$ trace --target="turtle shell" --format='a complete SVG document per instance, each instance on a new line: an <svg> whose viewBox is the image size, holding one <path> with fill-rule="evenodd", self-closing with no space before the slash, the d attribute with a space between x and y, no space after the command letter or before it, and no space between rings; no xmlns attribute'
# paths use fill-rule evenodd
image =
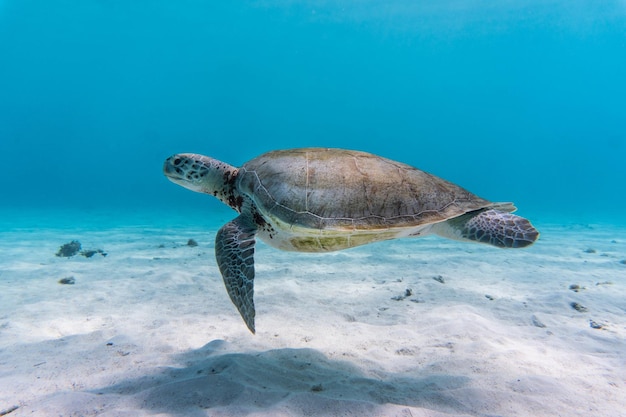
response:
<svg viewBox="0 0 626 417"><path fill-rule="evenodd" d="M481 198L454 184L408 165L363 152L339 149L317 148L304 148L269 152L249 161L240 168L237 183L238 190L252 200L259 213L270 223L277 222L295 226L299 229L322 230L371 231L378 229L409 228L447 220L471 211L493 206L491 202Z"/></svg>

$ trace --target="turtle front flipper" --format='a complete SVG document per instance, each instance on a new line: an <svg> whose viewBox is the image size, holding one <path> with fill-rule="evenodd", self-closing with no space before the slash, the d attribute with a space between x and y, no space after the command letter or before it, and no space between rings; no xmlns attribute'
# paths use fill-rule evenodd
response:
<svg viewBox="0 0 626 417"><path fill-rule="evenodd" d="M216 238L216 259L229 295L250 331L255 334L254 320L255 316L255 310L253 297L254 291L253 285L254 281L254 254L256 227L248 215L241 215L224 225L218 232Z"/></svg>
<svg viewBox="0 0 626 417"><path fill-rule="evenodd" d="M454 239L484 243L503 248L521 248L531 245L538 239L539 233L527 219L510 213L491 209L470 212L455 218L433 225L433 231L442 236Z"/></svg>

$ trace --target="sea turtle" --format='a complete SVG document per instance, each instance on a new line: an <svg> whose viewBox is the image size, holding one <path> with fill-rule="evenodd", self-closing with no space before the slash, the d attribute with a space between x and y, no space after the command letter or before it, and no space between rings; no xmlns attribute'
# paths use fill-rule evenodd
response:
<svg viewBox="0 0 626 417"><path fill-rule="evenodd" d="M213 158L197 154L176 154L164 162L164 174L173 182L191 190L212 195L238 212L239 216L224 225L217 233L215 247L217 262L229 295L251 332L255 333L253 291L255 238L258 237L271 246L284 250L306 252L328 252L390 239L434 234L458 240L480 242L504 248L521 248L532 244L540 235L527 219L511 214L516 209L512 203L493 203L477 196L456 185L408 165L365 152L323 148L302 148L265 153L237 168Z"/></svg>

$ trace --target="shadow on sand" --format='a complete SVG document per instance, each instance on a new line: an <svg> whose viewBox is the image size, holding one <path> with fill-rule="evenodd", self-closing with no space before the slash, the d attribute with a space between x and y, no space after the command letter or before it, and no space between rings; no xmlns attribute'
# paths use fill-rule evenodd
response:
<svg viewBox="0 0 626 417"><path fill-rule="evenodd" d="M150 375L135 379L130 379L90 392L103 396L132 396L138 402L137 407L151 412L185 416L207 415L208 410L222 410L225 414L242 415L272 410L292 413L298 415L341 415L349 410L349 415L366 415L382 404L424 408L446 413L470 412L467 407L454 399L454 391L464 386L468 382L468 378L443 375L420 377L397 377L392 374L386 374L366 376L363 371L347 361L330 359L314 349L283 349L246 353L228 353L226 347L227 343L216 339L202 348L182 354L177 358L186 365L181 368L163 368Z"/></svg>

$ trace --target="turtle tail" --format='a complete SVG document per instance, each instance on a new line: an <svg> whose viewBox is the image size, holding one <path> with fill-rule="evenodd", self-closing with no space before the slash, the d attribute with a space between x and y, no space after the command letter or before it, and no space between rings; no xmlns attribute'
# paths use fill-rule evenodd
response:
<svg viewBox="0 0 626 417"><path fill-rule="evenodd" d="M434 232L442 236L458 240L484 243L503 248L522 248L533 244L539 238L539 233L527 219L510 213L490 208L470 212L460 216L435 225Z"/></svg>

